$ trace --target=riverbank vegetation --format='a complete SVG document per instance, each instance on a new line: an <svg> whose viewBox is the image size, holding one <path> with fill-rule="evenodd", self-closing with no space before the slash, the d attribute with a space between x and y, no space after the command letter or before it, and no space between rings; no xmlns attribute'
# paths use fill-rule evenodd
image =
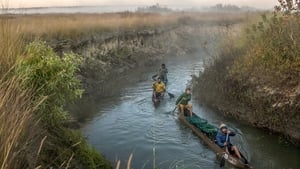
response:
<svg viewBox="0 0 300 169"><path fill-rule="evenodd" d="M86 143L78 131L68 129L64 127L68 114L64 109L65 104L80 97L82 91L80 86L80 82L75 76L80 64L79 58L74 54L65 54L61 57L56 54L47 44L40 42L33 42L26 44L22 35L22 29L12 24L7 20L2 18L1 23L0 36L1 34L0 59L1 66L0 101L0 145L0 169L17 168L111 168L110 162L105 161L103 157L90 147Z"/></svg>
<svg viewBox="0 0 300 169"><path fill-rule="evenodd" d="M276 11L272 14L264 14L259 22L251 25L247 25L243 32L236 36L232 36L227 38L220 48L218 57L204 72L197 81L196 87L198 92L199 99L208 105L219 110L225 114L230 115L238 119L249 123L257 127L280 133L290 140L294 145L299 145L300 139L300 107L299 103L300 95L299 73L300 61L300 50L299 46L300 40L300 33L299 4L293 4L293 1L280 1L280 6L276 7Z"/></svg>
<svg viewBox="0 0 300 169"><path fill-rule="evenodd" d="M39 37L43 39L52 38L66 38L75 39L82 36L104 33L112 33L128 31L151 30L159 29L162 27L171 27L183 24L200 23L214 24L215 23L227 25L239 22L242 20L256 14L254 13L241 13L239 14L227 12L223 13L212 13L206 12L202 13L182 12L165 14L151 13L141 13L124 12L120 13L92 14L47 14L41 15L37 14L27 15L13 15L9 14L2 16L1 19L6 18L14 26L22 27L22 33L25 35L29 35L32 37Z"/></svg>
<svg viewBox="0 0 300 169"><path fill-rule="evenodd" d="M88 71L83 72L82 64L96 63L94 69L103 69L98 65L108 65L109 61L113 61L123 59L131 62L130 55L122 53L126 48L113 48L109 50L107 56L99 56L100 50L88 46L89 50L97 54L92 59L84 55L84 52L74 54L78 50L63 51L58 52L50 46L54 45L48 42L54 39L64 40L69 39L87 39L92 42L93 34L102 37L117 33L123 33L127 31L155 31L159 28L190 24L212 24L227 26L244 20L252 14L246 14L238 15L229 13L223 14L204 13L200 14L192 13L176 13L165 15L153 14L116 13L118 14L71 14L35 15L0 15L0 76L1 81L0 88L0 142L1 146L0 161L0 168L97 168L113 168L102 156L87 144L79 132L68 127L68 120L71 114L66 111L65 106L80 98L84 88L78 77L80 71L84 76ZM121 62L117 62L110 67L113 68L120 67ZM132 49L141 57L137 47ZM153 51L153 46L144 52ZM162 51L161 47L157 47L158 51ZM186 38L186 34L181 36ZM95 72L93 68L91 72Z"/></svg>

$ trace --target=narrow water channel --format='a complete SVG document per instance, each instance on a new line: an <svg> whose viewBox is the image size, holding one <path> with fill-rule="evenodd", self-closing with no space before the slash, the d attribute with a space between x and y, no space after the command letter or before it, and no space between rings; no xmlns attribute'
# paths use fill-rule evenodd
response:
<svg viewBox="0 0 300 169"><path fill-rule="evenodd" d="M184 126L178 119L176 113L170 112L174 109L175 103L175 99L166 98L159 107L155 108L151 102L152 84L151 76L156 73L153 71L138 74L133 72L127 76L126 80L116 86L121 89L120 95L113 97L100 99L97 103L97 112L87 120L82 129L89 142L109 160L113 163L120 159L124 168L130 154L133 153L132 168L137 169L152 169L154 164L159 169L179 168L186 169L210 169L219 168L219 164L215 157L214 152L193 134L190 129ZM264 131L252 128L231 119L226 118L215 112L204 107L198 106L198 101L194 99L193 104L195 113L206 119L213 124L218 125L222 122L226 123L230 128L238 133L236 137L232 139L232 143L237 144L250 160L255 169L300 169L300 149L292 146L285 146L279 143L278 136L271 135ZM198 75L204 68L200 57L191 57L184 60L174 60L166 62L169 69L169 80L168 91L178 96L183 92L192 75ZM127 82L137 78L142 79L134 84ZM112 91L116 87L112 87Z"/></svg>

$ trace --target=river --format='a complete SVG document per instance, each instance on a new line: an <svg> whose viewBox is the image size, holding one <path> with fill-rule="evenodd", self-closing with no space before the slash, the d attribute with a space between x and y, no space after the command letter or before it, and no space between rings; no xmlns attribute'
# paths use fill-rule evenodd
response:
<svg viewBox="0 0 300 169"><path fill-rule="evenodd" d="M112 91L117 89L121 92L112 97L97 100L96 105L92 105L95 112L84 123L82 130L89 143L102 153L107 159L114 163L118 160L121 160L121 168L125 168L129 155L133 153L132 168L137 169L145 168L150 169L155 165L159 169L177 168L188 169L210 169L219 168L219 164L216 158L215 153L178 120L177 114L172 112L175 105L175 99L171 99L166 97L159 107L155 108L151 102L152 84L151 76L156 72L152 69L146 69L144 68L130 73L121 81L116 80L117 85L112 86ZM300 169L300 149L290 145L280 144L280 140L278 136L270 134L268 132L253 128L232 119L224 117L218 113L199 105L195 97L192 101L195 113L217 126L222 122L226 123L231 129L237 133L236 137L232 138L232 142L240 147L242 151L248 157L251 164L255 169ZM166 61L166 64L169 70L169 80L168 91L178 96L183 92L192 75L198 75L204 68L202 60L199 55L198 57L190 57L186 59Z"/></svg>

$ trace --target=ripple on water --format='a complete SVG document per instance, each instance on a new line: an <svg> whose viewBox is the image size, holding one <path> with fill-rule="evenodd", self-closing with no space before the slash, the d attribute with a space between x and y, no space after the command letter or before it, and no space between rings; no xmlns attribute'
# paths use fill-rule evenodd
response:
<svg viewBox="0 0 300 169"><path fill-rule="evenodd" d="M105 102L99 102L99 114L87 123L83 130L84 134L88 136L88 141L105 155L107 159L114 162L119 158L124 163L128 160L128 156L133 152L132 168L152 168L154 158L158 168L166 169L171 168L198 169L196 168L209 169L219 168L219 165L215 159L215 153L213 152L186 127L178 120L177 114L172 112L175 105L175 99L170 99L167 97L162 102L159 107L155 108L151 101L151 96L152 92L151 85L153 82L150 77L156 72L150 72L147 75L148 79L132 86L123 85L124 88L120 96ZM299 151L289 148L280 148L272 138L264 136L265 133L261 133L256 130L237 124L236 121L231 121L210 110L200 107L195 100L193 104L195 112L202 117L207 119L213 124L219 126L220 122L224 122L239 134L231 140L238 145L249 156L254 158L253 163L256 168L265 168L277 166L283 168L286 166L300 166L299 159L294 156L300 156ZM169 78L168 91L178 96L183 92L192 75L198 75L198 71L203 71L203 65L201 61L191 59L178 62L173 62L167 63L169 70ZM285 154L275 153L272 149ZM259 159L266 159L263 163ZM290 157L286 154L292 154L294 155ZM250 148L249 142L252 143Z"/></svg>

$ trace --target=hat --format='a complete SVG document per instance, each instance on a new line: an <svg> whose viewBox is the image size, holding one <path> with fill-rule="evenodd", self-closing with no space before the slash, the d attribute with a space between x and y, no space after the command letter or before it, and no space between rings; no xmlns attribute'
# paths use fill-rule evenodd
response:
<svg viewBox="0 0 300 169"><path fill-rule="evenodd" d="M226 128L227 130L227 126L225 124L221 124L219 127L219 129L221 129Z"/></svg>

